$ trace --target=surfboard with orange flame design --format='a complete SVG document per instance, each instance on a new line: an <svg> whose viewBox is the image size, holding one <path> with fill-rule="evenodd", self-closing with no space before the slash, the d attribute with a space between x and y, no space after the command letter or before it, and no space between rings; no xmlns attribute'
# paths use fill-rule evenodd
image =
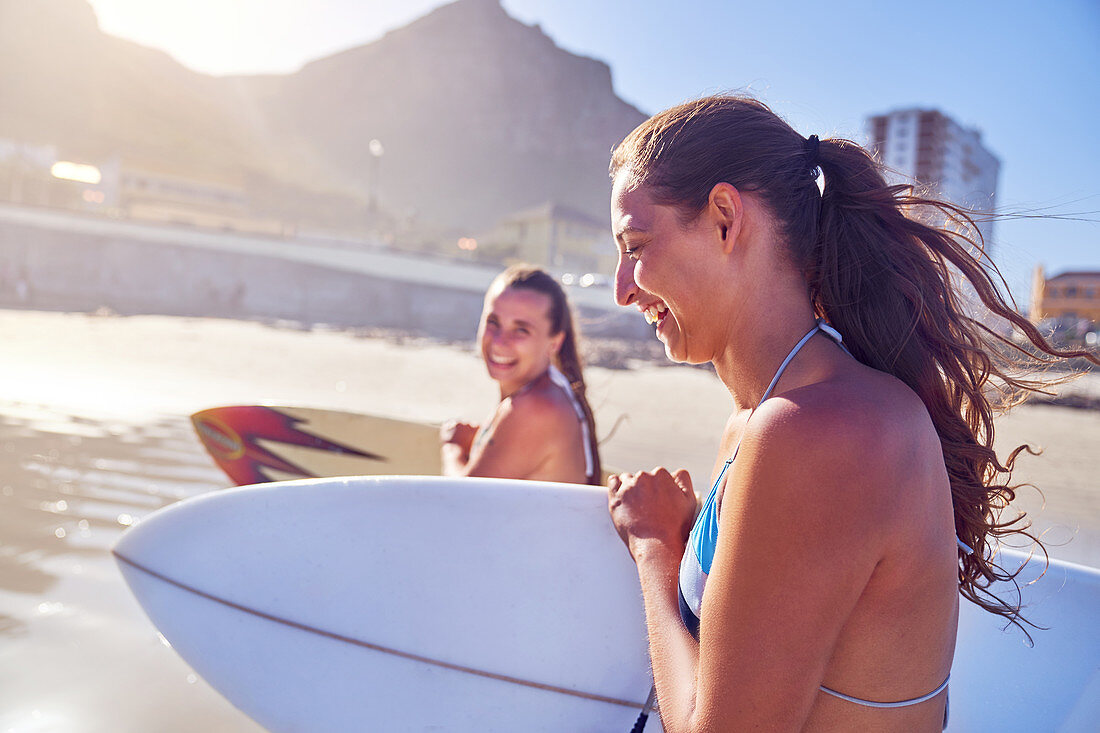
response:
<svg viewBox="0 0 1100 733"><path fill-rule="evenodd" d="M212 408L195 413L191 419L202 444L220 468L238 485L293 479L365 475L438 475L441 470L437 427L429 424L323 409L260 405L237 405Z"/></svg>

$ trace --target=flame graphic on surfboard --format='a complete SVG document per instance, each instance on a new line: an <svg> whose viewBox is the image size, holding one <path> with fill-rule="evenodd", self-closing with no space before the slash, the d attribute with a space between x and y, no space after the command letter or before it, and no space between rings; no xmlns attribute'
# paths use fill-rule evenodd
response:
<svg viewBox="0 0 1100 733"><path fill-rule="evenodd" d="M293 479L364 475L401 474L439 475L440 470L437 428L432 425L331 410L267 405L238 405L212 408L195 413L191 418L200 440L217 465L238 485Z"/></svg>

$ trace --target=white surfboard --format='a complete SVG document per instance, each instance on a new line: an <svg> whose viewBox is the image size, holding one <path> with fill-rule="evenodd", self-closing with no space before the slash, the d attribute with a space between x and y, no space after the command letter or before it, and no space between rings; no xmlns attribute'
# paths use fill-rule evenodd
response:
<svg viewBox="0 0 1100 733"><path fill-rule="evenodd" d="M1053 560L1047 568L1040 558L1033 558L1018 578L1026 619L1041 628L1029 628L1034 645L1030 647L1025 633L964 599L960 601L959 633L950 681L950 720L947 730L952 733L1019 731L1023 733L1095 733L1100 730L1100 570ZM1011 571L1021 566L1028 556L1016 551L1002 551L998 564ZM1001 582L993 587L1002 599L1015 601L1018 593L1013 585Z"/></svg>
<svg viewBox="0 0 1100 733"><path fill-rule="evenodd" d="M378 477L285 482L202 495L158 511L127 532L114 550L124 575L150 618L188 663L236 706L272 731L630 731L650 686L640 591L632 562L609 523L603 488L487 479ZM1034 648L1026 647L1022 633L963 601L958 642L950 688L951 731L1095 731L1100 715L1100 572L1055 561L1041 581L1023 588L1028 617L1049 630L1033 630ZM1005 564L1022 561L1019 553L1005 552ZM661 730L655 714L645 730Z"/></svg>
<svg viewBox="0 0 1100 733"><path fill-rule="evenodd" d="M125 578L157 628L192 667L241 710L272 731L557 731L630 732L651 687L640 590L633 564L608 520L605 489L543 482L411 477L358 477L271 483L202 495L155 512L125 534L114 550ZM661 730L654 714L645 731Z"/></svg>

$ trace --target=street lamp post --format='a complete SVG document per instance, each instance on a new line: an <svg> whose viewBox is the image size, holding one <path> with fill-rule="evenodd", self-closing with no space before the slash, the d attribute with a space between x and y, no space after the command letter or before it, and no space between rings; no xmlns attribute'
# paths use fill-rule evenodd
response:
<svg viewBox="0 0 1100 733"><path fill-rule="evenodd" d="M380 140L376 139L371 139L368 145L368 149L371 156L369 198L369 208L372 215L377 211L378 206L377 202L380 183L380 168L381 158L384 152L383 146Z"/></svg>

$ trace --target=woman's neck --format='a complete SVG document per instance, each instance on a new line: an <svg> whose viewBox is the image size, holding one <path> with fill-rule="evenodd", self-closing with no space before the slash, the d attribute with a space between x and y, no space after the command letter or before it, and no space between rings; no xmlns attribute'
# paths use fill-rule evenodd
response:
<svg viewBox="0 0 1100 733"><path fill-rule="evenodd" d="M731 322L724 349L713 361L717 375L730 393L738 410L754 409L759 403L782 362L801 338L814 327L815 319L808 302L804 308L792 308L777 313L773 308L767 315L756 318L741 317Z"/></svg>
<svg viewBox="0 0 1100 733"><path fill-rule="evenodd" d="M517 396L534 388L537 383L543 378L547 376L552 365L548 366L527 382L515 387L501 385L501 395L500 399L502 402L506 399Z"/></svg>

